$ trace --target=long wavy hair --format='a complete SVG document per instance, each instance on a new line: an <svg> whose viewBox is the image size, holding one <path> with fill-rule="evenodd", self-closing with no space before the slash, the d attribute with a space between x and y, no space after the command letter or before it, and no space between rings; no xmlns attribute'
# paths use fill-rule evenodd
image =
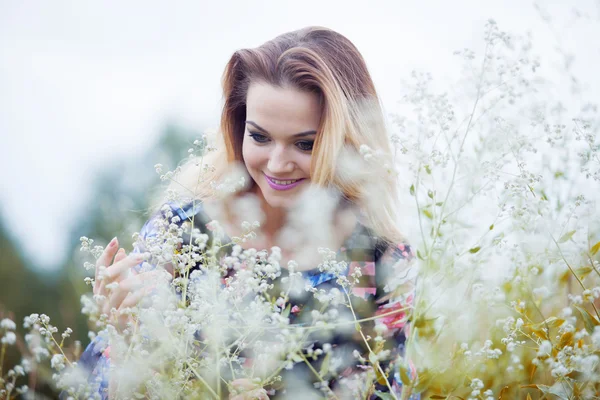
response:
<svg viewBox="0 0 600 400"><path fill-rule="evenodd" d="M335 187L352 203L358 206L365 218L366 224L383 240L399 243L403 238L397 226L398 198L396 176L389 172L392 167L386 157L391 155L391 147L379 98L365 62L358 50L346 37L328 28L312 26L280 35L256 48L238 50L232 56L226 66L222 79L224 102L219 131L211 142L218 149L203 158L203 163L212 165L212 170L204 171L203 180L197 180L200 166L197 159L183 165L173 188L182 187L193 188L193 198L202 200L214 195L209 181L218 180L231 163L243 163L242 144L245 127L247 93L251 83L260 82L283 88L292 88L317 94L322 104L322 113L312 153L310 177L312 183L322 187ZM378 153L379 169L362 163L365 146Z"/></svg>

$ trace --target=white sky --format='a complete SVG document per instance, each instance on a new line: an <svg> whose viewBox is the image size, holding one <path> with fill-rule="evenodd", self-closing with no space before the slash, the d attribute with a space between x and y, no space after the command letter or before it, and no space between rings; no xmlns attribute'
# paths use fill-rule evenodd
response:
<svg viewBox="0 0 600 400"><path fill-rule="evenodd" d="M441 78L459 67L451 52L465 47L480 48L484 22L492 16L502 29L516 33L533 32L535 45L545 51L551 51L557 40L576 51L582 78L598 83L600 22L600 2L596 0L540 2L550 12L559 29L553 35L539 18L531 4L519 0L355 1L181 1L176 2L142 1L0 1L0 210L29 257L46 269L55 265L66 255L68 227L73 223L71 210L83 208L88 179L117 159L142 153L170 117L191 127L216 126L221 105L220 78L225 64L235 49L257 46L281 33L310 25L322 25L335 29L353 41L365 58L388 111L392 111L396 100L400 98L400 79L407 77L412 69L426 69ZM574 7L589 14L592 29L572 23Z"/></svg>

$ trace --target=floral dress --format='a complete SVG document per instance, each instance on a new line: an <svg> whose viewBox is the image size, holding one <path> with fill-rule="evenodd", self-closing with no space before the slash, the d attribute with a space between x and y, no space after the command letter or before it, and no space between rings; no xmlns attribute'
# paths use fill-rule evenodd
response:
<svg viewBox="0 0 600 400"><path fill-rule="evenodd" d="M377 324L385 324L386 345L391 356L386 359L395 359L394 355L403 355L408 332L407 313L392 311L403 309L412 304L416 274L412 265L413 254L409 244L401 243L390 247L376 237L362 224L358 223L355 229L336 254L336 259L346 261L348 266L346 273L350 275L360 270L358 281L353 287L353 303L357 318L365 318L387 314L364 328L367 332ZM110 347L100 333L87 347L80 358L79 365L89 371L89 381L97 385L99 398L108 399L108 380L110 364ZM194 221L194 225L205 232L206 226L211 220L200 202L190 203L183 206L169 202L168 205L173 215L179 216L180 221ZM328 344L344 349L347 357L352 357L356 350L363 354L368 354L363 342L355 334L337 335ZM301 273L312 288L326 289L337 286L335 273L323 272L316 268ZM141 253L147 251L142 244L148 239L158 235L155 219L165 217L164 207L146 222L140 232L140 240L136 244L132 253ZM290 323L302 323L303 319L310 315L311 302L298 303L291 299ZM401 398L402 382L397 368L382 361L381 365L383 369L390 368L388 382L397 397ZM354 359L354 366L346 368L328 382L331 388L337 380L365 371L366 367ZM287 376L291 374L296 378L301 377L310 379L308 368L304 363L298 363L289 371L283 370L283 381L288 382ZM269 391L270 398L292 398L293 389L283 388ZM375 389L381 392L389 392L388 385L378 380ZM409 361L408 374L411 379L416 378L416 369ZM411 400L421 399L417 393L407 397ZM133 268L138 272L143 268L141 264ZM315 387L315 394L324 394ZM282 268L282 276L286 275L286 269ZM316 340L314 349L321 345ZM320 360L314 367L318 370ZM146 262L144 270L149 266Z"/></svg>

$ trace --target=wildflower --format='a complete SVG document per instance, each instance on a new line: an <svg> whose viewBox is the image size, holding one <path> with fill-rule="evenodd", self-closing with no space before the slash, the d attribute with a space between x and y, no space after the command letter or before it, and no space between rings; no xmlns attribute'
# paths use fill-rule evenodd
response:
<svg viewBox="0 0 600 400"><path fill-rule="evenodd" d="M29 360L25 359L24 358L21 362L21 366L22 366L24 371L27 373L31 372L31 363Z"/></svg>
<svg viewBox="0 0 600 400"><path fill-rule="evenodd" d="M600 348L600 326L595 326L593 333L591 336L591 339L592 343L596 349Z"/></svg>
<svg viewBox="0 0 600 400"><path fill-rule="evenodd" d="M39 316L39 314L34 313L29 316L25 317L24 320L23 326L26 328L30 328L31 327L38 322Z"/></svg>
<svg viewBox="0 0 600 400"><path fill-rule="evenodd" d="M523 326L524 322L521 318L518 318L515 324L515 329L520 330L521 327Z"/></svg>
<svg viewBox="0 0 600 400"><path fill-rule="evenodd" d="M472 391L470 395L473 398L477 398L480 394L481 388L482 390L484 386L483 383L480 379L476 378L473 378L471 382L470 387Z"/></svg>
<svg viewBox="0 0 600 400"><path fill-rule="evenodd" d="M590 302L594 301L595 295L594 297L594 293L589 289L587 289L583 291L582 296L585 301Z"/></svg>
<svg viewBox="0 0 600 400"><path fill-rule="evenodd" d="M14 332L11 332L9 331L2 337L1 342L2 344L13 345L16 343L16 336Z"/></svg>
<svg viewBox="0 0 600 400"><path fill-rule="evenodd" d="M28 392L29 388L27 385L22 385L22 386L16 389L17 394L24 394Z"/></svg>
<svg viewBox="0 0 600 400"><path fill-rule="evenodd" d="M544 340L540 345L537 354L538 357L549 356L551 353L552 349L552 345L550 341Z"/></svg>
<svg viewBox="0 0 600 400"><path fill-rule="evenodd" d="M576 295L568 294L568 298L572 303L576 305L580 305L583 303L583 299L582 296L578 295Z"/></svg>
<svg viewBox="0 0 600 400"><path fill-rule="evenodd" d="M64 356L61 354L56 354L52 356L51 361L51 367L56 370L60 371L65 368L65 363L64 365L65 360Z"/></svg>
<svg viewBox="0 0 600 400"><path fill-rule="evenodd" d="M558 378L564 377L569 374L571 370L562 364L558 363L551 371L551 373L553 377Z"/></svg>
<svg viewBox="0 0 600 400"><path fill-rule="evenodd" d="M532 291L534 295L539 297L539 298L543 299L547 298L550 294L550 292L548 288L544 286L538 288L536 288Z"/></svg>
<svg viewBox="0 0 600 400"><path fill-rule="evenodd" d="M65 331L61 335L63 339L65 339L69 337L70 337L71 333L73 332L72 329L67 327Z"/></svg>
<svg viewBox="0 0 600 400"><path fill-rule="evenodd" d="M0 328L2 328L8 330L15 330L16 328L16 324L11 320L7 318L6 318L1 321L0 322Z"/></svg>
<svg viewBox="0 0 600 400"><path fill-rule="evenodd" d="M45 348L40 346L36 346L31 349L31 350L35 357L38 362L41 362L41 360L49 357L50 355L49 351Z"/></svg>

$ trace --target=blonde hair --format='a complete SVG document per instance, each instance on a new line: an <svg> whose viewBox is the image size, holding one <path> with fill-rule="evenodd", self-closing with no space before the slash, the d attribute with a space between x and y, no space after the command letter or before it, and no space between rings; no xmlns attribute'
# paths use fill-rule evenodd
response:
<svg viewBox="0 0 600 400"><path fill-rule="evenodd" d="M351 172L353 160L363 160L359 155L363 145L384 157L391 155L391 148L379 99L363 58L355 46L343 35L325 27L309 27L280 35L256 48L237 50L226 65L222 80L224 102L219 133L211 139L217 150L205 156L200 164L214 164L214 169L203 175L202 182L197 181L201 166L197 159L189 161L178 176L177 186L193 187L194 198L201 200L215 196L209 183L222 177L228 165L237 162L243 163L242 143L245 126L247 91L252 82L261 82L284 88L293 88L318 94L322 105L321 123L318 128L311 159L311 182L322 187L335 186L345 198L362 210L368 227L384 240L397 243L404 239L397 227L398 191L395 174L384 172L391 169L391 162L381 162L386 168L372 169L373 165L365 165ZM380 172L374 177L375 169Z"/></svg>

